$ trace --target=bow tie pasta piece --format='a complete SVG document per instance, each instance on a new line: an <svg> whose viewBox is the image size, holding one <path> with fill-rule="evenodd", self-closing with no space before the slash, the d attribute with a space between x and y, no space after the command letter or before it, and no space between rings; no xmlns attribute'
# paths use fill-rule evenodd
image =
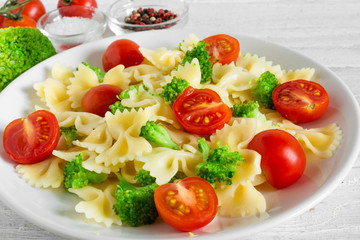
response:
<svg viewBox="0 0 360 240"><path fill-rule="evenodd" d="M72 69L73 68L62 65L58 64L60 63L55 63L51 70L51 72L52 78L60 80L66 85L69 85L70 83L70 78L74 77L74 74Z"/></svg>
<svg viewBox="0 0 360 240"><path fill-rule="evenodd" d="M140 65L129 67L123 70L127 73L129 74L130 85L135 85L140 83L144 83L144 85L150 89L151 89L154 93L156 89L161 88L160 83L160 82L164 81L164 76L161 71L154 66L149 64L140 64Z"/></svg>
<svg viewBox="0 0 360 240"><path fill-rule="evenodd" d="M41 162L33 164L25 165L19 164L16 166L16 170L20 175L23 179L31 185L38 188L59 188L64 179L63 172L63 168L65 164L65 161L55 156L51 156L51 157Z"/></svg>
<svg viewBox="0 0 360 240"><path fill-rule="evenodd" d="M225 217L242 217L262 213L266 211L266 201L263 195L252 185L251 181L247 181L245 185L239 184L234 183L221 189L215 189L218 197L219 202L219 206L218 215ZM235 176L232 182L236 181Z"/></svg>
<svg viewBox="0 0 360 240"><path fill-rule="evenodd" d="M107 166L116 166L127 161L136 159L134 157L140 156L151 151L152 147L150 143L144 138L140 136L140 130L143 125L145 125L148 120L150 120L153 115L152 108L145 108L147 109L131 110L130 112L126 110L124 112L116 111L115 114L108 112L105 116L108 128L115 141L115 143L108 149L100 154L96 159L97 164L103 163Z"/></svg>
<svg viewBox="0 0 360 240"><path fill-rule="evenodd" d="M74 148L69 150L63 151L54 150L52 154L68 162L73 160L78 154L82 153L82 165L85 169L98 173L102 173L109 174L112 172L118 172L119 170L124 164L122 164L115 166L109 166L105 167L104 164L100 164L96 162L96 158L98 155L96 152L90 151L86 149L76 147Z"/></svg>
<svg viewBox="0 0 360 240"><path fill-rule="evenodd" d="M60 127L66 127L75 126L76 130L81 134L86 135L90 135L93 130L99 126L105 123L105 119L97 115L91 113L83 112L75 112L67 111L65 112L59 112L55 114L58 121Z"/></svg>
<svg viewBox="0 0 360 240"><path fill-rule="evenodd" d="M123 70L125 70L123 65L119 65L111 69L106 73L104 77L103 84L108 84L116 86L122 89L122 90L126 89L129 85L130 84L129 73L125 71Z"/></svg>
<svg viewBox="0 0 360 240"><path fill-rule="evenodd" d="M194 153L183 150L174 150L167 148L162 147L153 148L151 152L145 155L138 157L137 160L145 163L143 169L150 171L150 175L156 178L156 183L160 185L169 182L174 175L178 172L183 172L187 176L195 176L195 169L196 165L203 161L202 158L202 154L199 152Z"/></svg>
<svg viewBox="0 0 360 240"><path fill-rule="evenodd" d="M247 147L247 145L256 134L264 130L275 128L271 123L267 121L265 122L261 120L253 118L237 118L225 125L221 130L217 130L215 134L211 135L210 140L211 141L210 145L215 147L219 141L222 146L227 145L230 147L231 151L239 151L239 150Z"/></svg>
<svg viewBox="0 0 360 240"><path fill-rule="evenodd" d="M37 92L37 95L41 97L41 101L45 103L48 108L53 112L73 111L72 110L74 109L71 107L72 101L71 102L70 97L67 93L67 86L63 81L53 78L49 78L42 82L34 84L34 88Z"/></svg>
<svg viewBox="0 0 360 240"><path fill-rule="evenodd" d="M97 188L93 186L86 186L80 189L76 189L70 188L69 191L79 196L84 201L80 201L75 207L75 211L79 213L84 213L87 219L91 219L99 223L103 223L106 227L110 227L113 224L120 225L122 224L120 218L116 216L112 208L116 201L116 200L113 194L116 189L117 182L106 182L99 185L104 187Z"/></svg>
<svg viewBox="0 0 360 240"><path fill-rule="evenodd" d="M67 93L69 96L71 102L72 102L71 106L73 109L80 110L82 105L81 106L81 101L84 95L89 89L98 85L99 85L98 78L96 74L93 70L86 66L82 64L79 64L77 69L78 70L74 72L74 77L70 79L71 84L68 85L68 89Z"/></svg>
<svg viewBox="0 0 360 240"><path fill-rule="evenodd" d="M107 149L112 146L113 142L113 139L108 129L106 124L105 123L101 125L100 125L93 130L86 138L80 141L78 140L74 141L73 144L80 147L86 148L91 151L95 151L96 153L100 153L105 151Z"/></svg>
<svg viewBox="0 0 360 240"><path fill-rule="evenodd" d="M200 40L195 34L191 34L179 44L179 49L185 53L186 52L191 50L197 45Z"/></svg>
<svg viewBox="0 0 360 240"><path fill-rule="evenodd" d="M240 184L242 185L246 185L247 181L255 181L255 178L257 175L261 175L262 171L261 170L260 164L261 160L261 155L255 151L247 149L242 149L238 152L244 157L245 161L240 164L237 168L237 170L235 175L239 175L238 176L234 176L235 180Z"/></svg>
<svg viewBox="0 0 360 240"><path fill-rule="evenodd" d="M168 50L168 49L164 47L155 49L146 49L142 47L138 48L142 54L145 58L148 61L152 64L157 68L162 71L163 74L168 74L178 66L180 62L181 62L184 55L185 54L181 51L177 50Z"/></svg>
<svg viewBox="0 0 360 240"><path fill-rule="evenodd" d="M175 77L183 79L189 82L190 86L195 87L193 88L198 88L200 87L201 75L201 71L198 59L194 58L191 62L192 63L187 62L183 65L185 66L179 65L176 69L171 72L169 77L168 78L167 82L164 82L163 85L167 83L171 82L172 78Z"/></svg>
<svg viewBox="0 0 360 240"><path fill-rule="evenodd" d="M236 66L239 66L244 68L248 70L248 72L254 75L258 78L263 73L267 71L269 71L275 75L278 80L282 77L283 73L281 68L280 65L277 65L273 66L271 61L266 61L266 57L260 57L257 55L253 55L249 53L248 53L244 55L240 54L239 57L236 62Z"/></svg>
<svg viewBox="0 0 360 240"><path fill-rule="evenodd" d="M308 80L310 81L314 80L315 76L314 77L315 71L315 69L313 68L301 68L303 69L298 69L294 71L293 70L287 71L283 70L283 74L281 78L279 79L280 83L283 83L289 81L300 79Z"/></svg>
<svg viewBox="0 0 360 240"><path fill-rule="evenodd" d="M340 128L334 123L333 123L326 126L318 128L306 129L295 130L295 138L300 142L304 149L310 151L314 154L319 158L330 158L334 153L337 148L340 144L342 137L342 132Z"/></svg>
<svg viewBox="0 0 360 240"><path fill-rule="evenodd" d="M302 129L302 127L290 121L285 118L275 110L265 109L264 112L265 115L268 120L273 122L273 125L276 125L280 127L278 128L290 130Z"/></svg>

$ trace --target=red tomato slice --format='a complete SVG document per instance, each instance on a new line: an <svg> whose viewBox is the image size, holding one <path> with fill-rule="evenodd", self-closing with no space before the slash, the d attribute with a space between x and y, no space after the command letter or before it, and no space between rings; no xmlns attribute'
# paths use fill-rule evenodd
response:
<svg viewBox="0 0 360 240"><path fill-rule="evenodd" d="M109 111L109 106L113 104L117 101L119 101L120 100L116 97L123 91L118 87L113 85L106 84L102 84L92 88L86 92L82 99L82 107L85 112L87 112L99 115L99 116L104 117L106 112Z"/></svg>
<svg viewBox="0 0 360 240"><path fill-rule="evenodd" d="M266 130L255 135L248 145L248 149L256 150L261 156L261 168L268 182L274 187L279 189L287 187L294 183L302 176L306 166L306 158L305 153L301 145L296 138L287 132L282 130L275 129L273 130Z"/></svg>
<svg viewBox="0 0 360 240"><path fill-rule="evenodd" d="M222 129L225 124L229 122L232 116L231 109L227 105L223 103L219 95L214 91L210 89L196 89L190 86L183 91L183 92L175 101L173 105L173 110L178 121L183 128L188 131L197 134L210 134L214 133L218 129Z"/></svg>
<svg viewBox="0 0 360 240"><path fill-rule="evenodd" d="M319 84L315 82L300 79L283 83L275 88L272 94L274 105L277 111L284 117L293 122L298 123L303 123L313 121L319 118L323 115L327 108L329 103L329 98L328 94L324 88Z"/></svg>
<svg viewBox="0 0 360 240"><path fill-rule="evenodd" d="M239 55L240 49L240 45L237 39L225 34L217 34L219 35L215 35L205 38L203 41L207 44L206 49L209 53L210 57L210 61L214 64L214 63L219 62L223 64L228 64L234 61L236 61Z"/></svg>
<svg viewBox="0 0 360 240"><path fill-rule="evenodd" d="M24 164L30 164L39 162L45 160L50 155L57 145L60 134L58 122L54 114L45 110L39 110L32 113L25 119L17 119L8 124L4 131L3 140L3 144L5 151L10 158L19 163Z"/></svg>
<svg viewBox="0 0 360 240"><path fill-rule="evenodd" d="M155 204L159 214L164 221L171 226L181 231L192 231L207 225L213 220L217 213L218 205L218 199L214 188L205 180L199 177L187 177L176 184L172 183L161 185L155 190L154 198Z"/></svg>
<svg viewBox="0 0 360 240"><path fill-rule="evenodd" d="M139 45L132 41L127 39L122 39L114 41L110 44L106 50L103 55L102 61L104 70L106 72L117 65L121 64L125 66L125 68L141 64L144 59L144 57L139 50Z"/></svg>

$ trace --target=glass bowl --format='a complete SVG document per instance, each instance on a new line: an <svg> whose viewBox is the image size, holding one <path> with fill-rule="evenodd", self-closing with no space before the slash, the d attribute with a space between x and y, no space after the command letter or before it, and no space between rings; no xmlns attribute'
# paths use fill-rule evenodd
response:
<svg viewBox="0 0 360 240"><path fill-rule="evenodd" d="M58 9L50 11L41 17L37 23L37 28L51 41L58 52L60 52L84 43L96 40L102 38L107 24L107 16L101 11L94 8L83 6L66 6Z"/></svg>
<svg viewBox="0 0 360 240"><path fill-rule="evenodd" d="M188 21L189 9L187 2L184 0L159 0L155 1L143 0L120 0L115 2L109 7L107 11L108 23L110 30L116 35L120 35L124 33L143 31L152 30L158 30L170 28L175 28L179 29L184 27ZM134 23L129 23L124 19L130 18L134 11L138 11L141 7L142 10L153 9L157 12L162 9L167 13L167 11L177 15L175 18L157 23L155 21L149 22L143 25L138 25Z"/></svg>

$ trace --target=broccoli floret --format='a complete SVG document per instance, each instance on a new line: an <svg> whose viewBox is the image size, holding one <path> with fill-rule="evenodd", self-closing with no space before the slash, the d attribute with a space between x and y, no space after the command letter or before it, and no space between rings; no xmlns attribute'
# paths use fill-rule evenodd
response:
<svg viewBox="0 0 360 240"><path fill-rule="evenodd" d="M10 27L1 29L0 30L0 92L17 77L24 72L38 63L56 54L56 51L50 40L37 29L26 27Z"/></svg>
<svg viewBox="0 0 360 240"><path fill-rule="evenodd" d="M178 97L190 84L185 80L180 78L174 77L173 78L170 83L169 83L162 87L163 89L163 91L158 95L164 99L165 103L172 104Z"/></svg>
<svg viewBox="0 0 360 240"><path fill-rule="evenodd" d="M65 189L73 188L78 189L82 188L90 184L104 182L107 178L107 174L93 172L86 169L82 166L83 155L81 151L72 161L66 163L63 171L64 177L64 185Z"/></svg>
<svg viewBox="0 0 360 240"><path fill-rule="evenodd" d="M275 87L279 85L280 84L278 80L275 76L275 75L268 71L262 73L256 82L255 85L252 90L252 94L259 103L261 105L265 108L271 109L275 109L272 98L272 93Z"/></svg>
<svg viewBox="0 0 360 240"><path fill-rule="evenodd" d="M132 91L136 91L137 94L141 94L142 91L148 91L148 88L143 84L139 84L141 85L132 85L128 88L123 91L118 95L120 100L122 99L126 99L130 98L130 92Z"/></svg>
<svg viewBox="0 0 360 240"><path fill-rule="evenodd" d="M191 63L194 58L197 58L199 62L201 73L201 83L205 83L211 80L212 74L212 64L209 60L210 58L209 54L205 48L206 48L206 43L203 41L199 41L196 46L192 49L186 52L184 57L181 63L179 65L184 66L186 62L187 62Z"/></svg>
<svg viewBox="0 0 360 240"><path fill-rule="evenodd" d="M224 183L227 185L232 185L232 180L236 172L237 167L244 159L239 152L231 152L228 145L222 146L221 147L219 143L217 148L212 148L206 147L207 143L206 144L204 137L198 140L199 145L198 146L199 151L205 155L208 150L209 154L204 162L198 164L195 169L196 175L204 179L214 186L216 182L217 183Z"/></svg>
<svg viewBox="0 0 360 240"><path fill-rule="evenodd" d="M130 111L132 108L124 106L121 102L122 101L118 101L113 104L109 106L109 108L112 114L116 114L115 113L118 109L120 112L124 112L122 111L126 110Z"/></svg>
<svg viewBox="0 0 360 240"><path fill-rule="evenodd" d="M136 183L142 186L145 186L150 185L156 182L156 178L150 175L150 171L142 169L138 171L138 172L135 176ZM182 172L178 172L170 179L169 183L173 183L174 181L182 179L186 177Z"/></svg>
<svg viewBox="0 0 360 240"><path fill-rule="evenodd" d="M75 140L79 139L80 136L75 126L73 125L74 126L66 127L60 127L60 134L64 136L66 142L66 146L69 147L73 145L72 142Z"/></svg>
<svg viewBox="0 0 360 240"><path fill-rule="evenodd" d="M83 65L89 68L94 71L97 76L99 84L100 83L102 83L104 79L105 73L106 72L101 72L103 71L99 68L90 66L87 62L82 62Z"/></svg>
<svg viewBox="0 0 360 240"><path fill-rule="evenodd" d="M123 223L133 227L136 227L144 225L151 224L157 219L158 215L154 200L154 193L158 185L154 183L143 187L136 187L125 181L119 173L117 175L120 181L114 194L115 198L117 202L113 206L114 211L120 218Z"/></svg>
<svg viewBox="0 0 360 240"><path fill-rule="evenodd" d="M174 143L170 136L164 127L158 124L153 121L147 121L145 125L141 127L140 137L141 136L145 138L145 139L154 144L161 147L165 147L176 150L178 150L181 148L175 143Z"/></svg>
<svg viewBox="0 0 360 240"><path fill-rule="evenodd" d="M150 171L142 169L138 171L134 178L136 181L136 183L142 186L146 186L155 183L156 179L156 178L150 175Z"/></svg>
<svg viewBox="0 0 360 240"><path fill-rule="evenodd" d="M246 102L241 103L243 104L239 104L233 105L231 108L233 118L234 117L254 118L263 118L264 116L259 110L259 105L257 101L250 101Z"/></svg>

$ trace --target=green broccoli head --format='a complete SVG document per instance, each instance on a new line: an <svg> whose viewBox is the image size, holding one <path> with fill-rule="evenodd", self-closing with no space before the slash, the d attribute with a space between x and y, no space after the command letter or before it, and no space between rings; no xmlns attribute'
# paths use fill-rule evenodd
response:
<svg viewBox="0 0 360 240"><path fill-rule="evenodd" d="M249 101L247 102L243 102L242 104L238 104L234 105L231 107L232 115L234 117L255 118L260 119L266 119L264 115L259 111L259 105L257 101Z"/></svg>
<svg viewBox="0 0 360 240"><path fill-rule="evenodd" d="M184 66L186 62L187 62L191 63L194 58L197 58L199 62L201 73L201 83L205 83L211 80L212 74L212 63L209 61L210 57L208 52L206 49L206 43L203 41L199 41L196 46L192 49L186 52L184 57L181 63L179 65Z"/></svg>
<svg viewBox="0 0 360 240"><path fill-rule="evenodd" d="M83 155L81 151L72 161L66 163L63 171L64 177L64 185L65 189L73 188L78 189L82 188L90 184L104 182L107 178L107 174L93 172L86 169L82 166Z"/></svg>
<svg viewBox="0 0 360 240"><path fill-rule="evenodd" d="M113 104L109 106L109 108L112 114L116 114L115 113L118 109L120 112L124 112L122 111L126 110L130 111L132 108L124 106L121 102L122 101L118 101Z"/></svg>
<svg viewBox="0 0 360 240"><path fill-rule="evenodd" d="M150 175L150 171L143 169L142 169L138 171L134 178L137 181L135 182L141 186L145 186L150 185L156 183L156 178ZM173 183L174 181L182 179L186 177L186 175L185 174L181 172L177 172L170 180L169 183Z"/></svg>
<svg viewBox="0 0 360 240"><path fill-rule="evenodd" d="M144 225L151 224L157 219L158 215L154 200L154 193L158 185L154 183L143 187L136 187L125 181L119 173L117 175L120 181L114 194L116 201L117 202L113 205L113 209L116 215L118 215L123 223L132 227L136 227Z"/></svg>
<svg viewBox="0 0 360 240"><path fill-rule="evenodd" d="M107 73L103 72L101 72L103 71L99 68L91 66L86 62L82 62L83 65L89 68L94 71L98 79L98 82L101 83L103 82L105 74Z"/></svg>
<svg viewBox="0 0 360 240"><path fill-rule="evenodd" d="M150 185L156 182L156 178L150 175L150 171L142 169L138 171L134 178L136 181L136 183L142 185L140 186L145 186Z"/></svg>
<svg viewBox="0 0 360 240"><path fill-rule="evenodd" d="M171 138L170 136L164 127L158 124L153 121L147 121L145 125L141 127L141 129L140 136L144 137L146 140L160 147L165 147L176 150L179 150L180 148Z"/></svg>
<svg viewBox="0 0 360 240"><path fill-rule="evenodd" d="M171 104L175 103L174 102L178 97L190 84L185 80L180 78L174 77L173 78L170 83L169 83L162 87L163 89L163 91L158 95L164 99L165 103Z"/></svg>
<svg viewBox="0 0 360 240"><path fill-rule="evenodd" d="M261 105L266 108L271 109L275 109L272 98L272 93L276 86L280 84L278 80L275 75L268 71L264 72L264 74L263 72L257 80L254 87L252 89L252 94L254 97L259 103Z"/></svg>
<svg viewBox="0 0 360 240"><path fill-rule="evenodd" d="M231 152L228 145L221 147L219 143L217 148L210 148L209 154L204 162L197 165L195 169L196 175L204 179L213 185L216 183L224 183L227 185L232 185L232 180L236 172L237 167L244 159L239 152ZM204 140L199 139L198 143L205 146ZM203 151L205 150L200 150L201 148L198 150Z"/></svg>
<svg viewBox="0 0 360 240"><path fill-rule="evenodd" d="M130 98L130 92L136 91L134 92L137 94L141 94L145 91L148 91L149 89L143 83L139 85L131 85L131 86L120 93L118 98L121 100L122 99L126 99Z"/></svg>
<svg viewBox="0 0 360 240"><path fill-rule="evenodd" d="M1 29L0 30L0 92L12 81L21 74L38 63L56 54L56 51L50 40L37 29L26 27L10 27Z"/></svg>
<svg viewBox="0 0 360 240"><path fill-rule="evenodd" d="M66 146L69 147L73 145L72 141L79 139L79 134L75 126L76 125L73 125L69 127L60 127L60 134L64 136L66 142Z"/></svg>

